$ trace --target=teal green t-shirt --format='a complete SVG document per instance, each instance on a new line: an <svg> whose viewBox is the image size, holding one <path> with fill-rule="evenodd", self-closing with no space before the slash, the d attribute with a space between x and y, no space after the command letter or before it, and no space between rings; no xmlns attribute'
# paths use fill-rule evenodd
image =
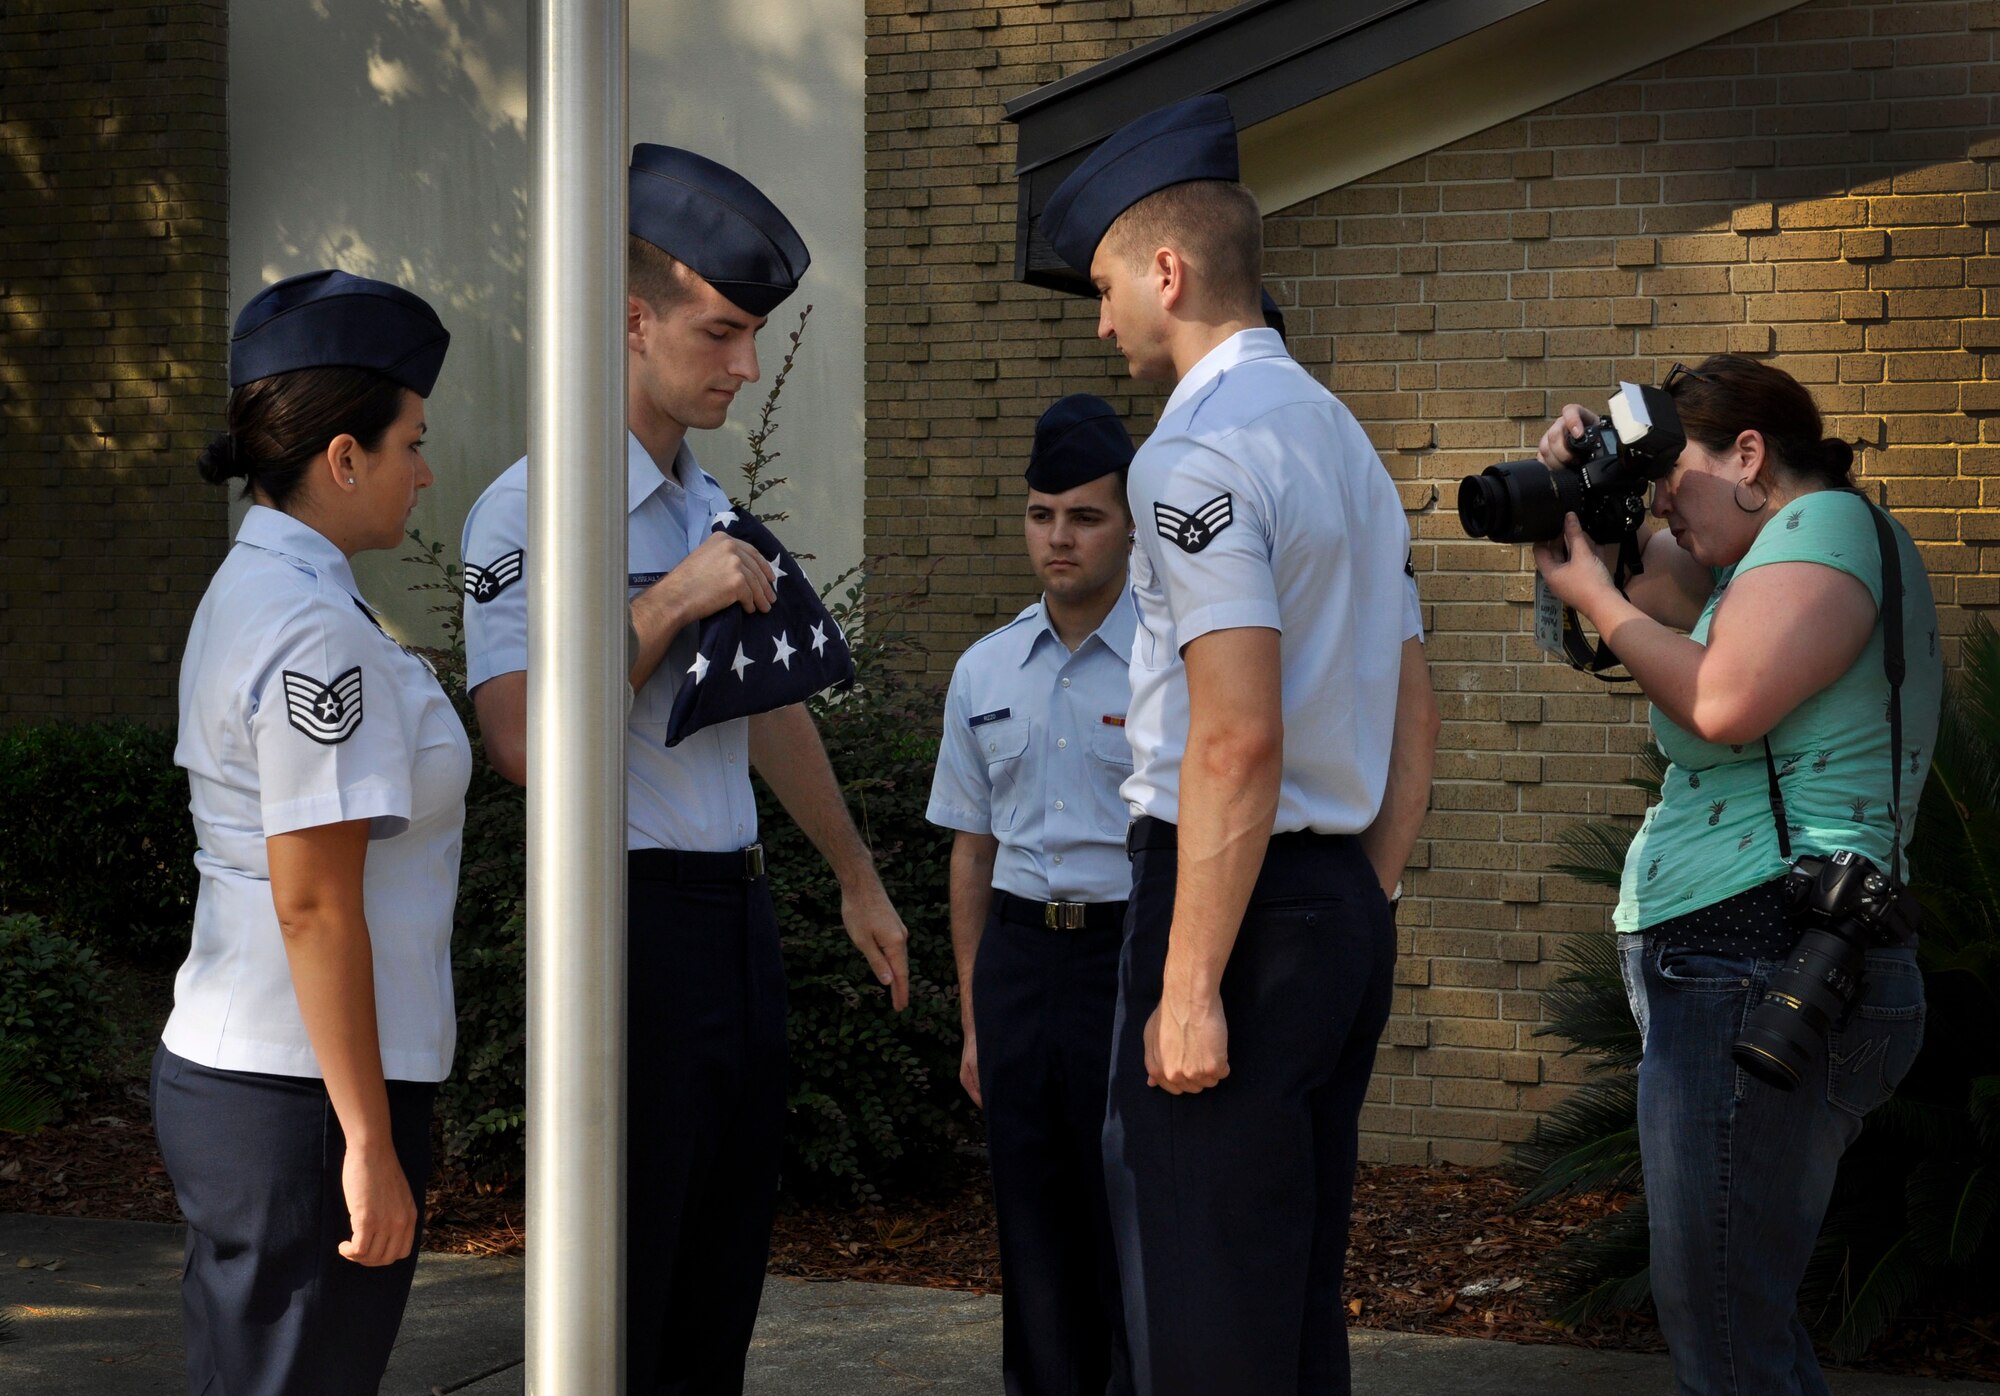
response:
<svg viewBox="0 0 2000 1396"><path fill-rule="evenodd" d="M1789 865L1780 854L1762 741L1734 747L1702 741L1653 708L1650 726L1668 762L1661 799L1648 813L1628 853L1613 924L1618 931L1639 930L1721 901L1783 874ZM1891 751L1880 615L1866 647L1847 672L1785 716L1768 736L1783 794L1794 857L1851 849L1886 869L1891 865ZM1866 500L1848 491L1824 490L1802 497L1766 524L1741 562L1717 572L1716 586L1691 636L1703 644L1733 579L1761 565L1807 560L1855 575L1882 602L1881 556ZM1906 673L1901 689L1900 838L1906 845L1936 739L1943 680L1936 606L1922 562L1906 530L1891 521L1901 560Z"/></svg>

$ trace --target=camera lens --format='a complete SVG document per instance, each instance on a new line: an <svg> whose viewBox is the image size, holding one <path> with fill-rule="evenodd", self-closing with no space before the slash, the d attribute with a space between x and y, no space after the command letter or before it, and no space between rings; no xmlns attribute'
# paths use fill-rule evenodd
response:
<svg viewBox="0 0 2000 1396"><path fill-rule="evenodd" d="M1858 986L1863 953L1860 926L1838 930L1814 928L1802 934L1785 964L1771 975L1764 997L1746 1014L1742 1032L1731 1048L1737 1066L1778 1089L1790 1090L1801 1082L1818 1045L1845 1011Z"/></svg>
<svg viewBox="0 0 2000 1396"><path fill-rule="evenodd" d="M1575 469L1550 469L1536 459L1499 463L1462 480L1457 503L1462 526L1470 537L1487 537L1502 543L1538 542L1561 536L1565 513L1583 509L1581 476Z"/></svg>

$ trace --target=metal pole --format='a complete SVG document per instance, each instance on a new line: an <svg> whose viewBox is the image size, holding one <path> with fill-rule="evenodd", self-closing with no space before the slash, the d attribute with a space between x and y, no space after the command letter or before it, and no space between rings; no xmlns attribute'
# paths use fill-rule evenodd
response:
<svg viewBox="0 0 2000 1396"><path fill-rule="evenodd" d="M626 499L624 299L626 220L626 24L624 0L535 0L531 37L529 273L529 380L528 953L527 1286L526 1381L530 1396L616 1396L624 1391L625 923Z"/></svg>

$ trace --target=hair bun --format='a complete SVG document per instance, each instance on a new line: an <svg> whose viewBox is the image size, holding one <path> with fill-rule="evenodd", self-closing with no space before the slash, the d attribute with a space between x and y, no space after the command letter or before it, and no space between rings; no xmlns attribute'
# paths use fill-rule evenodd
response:
<svg viewBox="0 0 2000 1396"><path fill-rule="evenodd" d="M248 478L249 471L248 463L242 460L237 450L234 436L228 432L214 437L200 454L197 461L197 467L203 479L209 484L219 485L235 478Z"/></svg>
<svg viewBox="0 0 2000 1396"><path fill-rule="evenodd" d="M1817 462L1819 473L1838 484L1849 484L1855 453L1852 444L1842 439L1828 438L1820 442Z"/></svg>

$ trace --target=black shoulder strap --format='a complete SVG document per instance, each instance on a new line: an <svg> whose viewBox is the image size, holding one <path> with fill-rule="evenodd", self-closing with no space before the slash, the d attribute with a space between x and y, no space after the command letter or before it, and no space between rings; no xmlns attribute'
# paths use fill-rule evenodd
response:
<svg viewBox="0 0 2000 1396"><path fill-rule="evenodd" d="M1900 778L1902 750L1900 691L1906 672L1903 630L1903 592L1900 552L1885 512L1863 497L1875 530L1880 554L1883 598L1880 612L1884 631L1883 664L1889 688L1888 713L1891 742L1892 786L1891 877L1897 883L1901 882L1901 849ZM1781 857L1789 863L1792 859L1787 816L1768 736L1764 740L1769 792Z"/></svg>

